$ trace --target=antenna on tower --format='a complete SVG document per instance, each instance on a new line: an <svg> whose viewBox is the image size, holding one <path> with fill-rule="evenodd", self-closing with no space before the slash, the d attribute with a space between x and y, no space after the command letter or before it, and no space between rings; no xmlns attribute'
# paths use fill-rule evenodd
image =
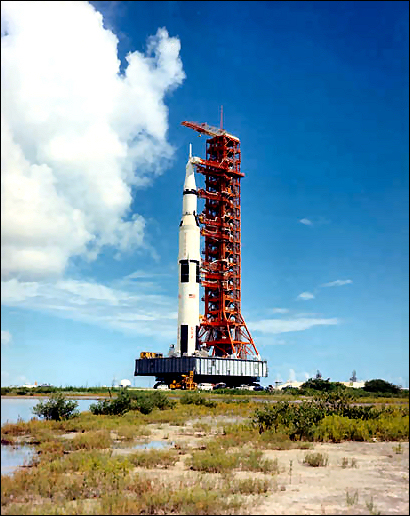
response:
<svg viewBox="0 0 410 516"><path fill-rule="evenodd" d="M192 158L192 144L189 144L189 158Z"/></svg>
<svg viewBox="0 0 410 516"><path fill-rule="evenodd" d="M221 105L220 110L220 129L223 129L223 105Z"/></svg>

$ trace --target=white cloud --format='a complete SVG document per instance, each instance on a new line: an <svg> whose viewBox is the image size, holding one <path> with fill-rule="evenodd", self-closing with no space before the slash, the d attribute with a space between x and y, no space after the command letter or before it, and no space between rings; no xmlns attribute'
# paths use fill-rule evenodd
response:
<svg viewBox="0 0 410 516"><path fill-rule="evenodd" d="M315 297L313 293L307 292L303 292L297 296L297 299L308 300L313 299Z"/></svg>
<svg viewBox="0 0 410 516"><path fill-rule="evenodd" d="M7 330L3 331L2 329L1 331L1 345L8 345L11 343L12 339L12 337L11 333Z"/></svg>
<svg viewBox="0 0 410 516"><path fill-rule="evenodd" d="M163 100L166 93L181 84L185 76L179 55L180 41L161 29L148 40L146 53L134 52L128 54L124 75L119 73L120 63L117 52L117 37L103 26L103 17L87 2L38 2L3 1L2 6L2 60L1 116L2 144L1 208L2 214L2 278L32 280L62 275L71 256L81 256L91 260L96 258L104 246L112 246L121 253L135 247L149 248L144 242L145 221L143 217L129 211L135 189L150 183L155 175L160 173L173 154L173 147L167 142L168 112Z"/></svg>
<svg viewBox="0 0 410 516"><path fill-rule="evenodd" d="M304 219L300 219L299 222L305 225L311 225L309 226L313 225L313 222L310 220L306 218L302 218Z"/></svg>
<svg viewBox="0 0 410 516"><path fill-rule="evenodd" d="M124 280L133 279L137 279L144 278L142 279L149 278L153 278L158 277L169 276L169 273L158 273L145 271L141 270L138 270L124 277Z"/></svg>
<svg viewBox="0 0 410 516"><path fill-rule="evenodd" d="M281 308L274 308L269 311L272 311L270 312L276 314L274 313L284 314L289 312L289 309Z"/></svg>
<svg viewBox="0 0 410 516"><path fill-rule="evenodd" d="M294 370L295 369L289 369L289 380L287 381L294 382L296 381L296 374Z"/></svg>
<svg viewBox="0 0 410 516"><path fill-rule="evenodd" d="M164 295L154 294L151 285L139 284L138 292L131 292L124 288L113 288L109 286L89 281L65 280L54 282L21 282L15 279L3 281L1 287L2 301L4 305L36 310L65 318L86 322L136 335L155 337L167 340L176 338L176 323L177 315L175 311L176 299Z"/></svg>
<svg viewBox="0 0 410 516"><path fill-rule="evenodd" d="M294 317L306 317L321 316L324 314L320 313L298 313L294 315L296 316Z"/></svg>
<svg viewBox="0 0 410 516"><path fill-rule="evenodd" d="M282 339L275 339L272 341L272 345L287 345L289 344L286 340Z"/></svg>
<svg viewBox="0 0 410 516"><path fill-rule="evenodd" d="M318 325L337 325L339 321L337 318L300 318L296 319L289 319L285 320L273 319L267 319L248 323L249 328L253 331L259 331L263 333L268 333L277 334L298 331L303 331Z"/></svg>
<svg viewBox="0 0 410 516"><path fill-rule="evenodd" d="M348 280L336 280L332 282L326 283L321 285L321 287L327 287L340 286L353 283L354 282L350 279L346 279Z"/></svg>
<svg viewBox="0 0 410 516"><path fill-rule="evenodd" d="M291 344L284 339L280 338L275 338L270 335L259 335L257 340L257 344L259 347L264 346L280 346L289 345Z"/></svg>

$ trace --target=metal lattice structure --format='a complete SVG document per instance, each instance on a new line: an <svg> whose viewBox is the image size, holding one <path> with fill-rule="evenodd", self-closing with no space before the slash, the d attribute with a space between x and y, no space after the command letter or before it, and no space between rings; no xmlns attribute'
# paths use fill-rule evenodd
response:
<svg viewBox="0 0 410 516"><path fill-rule="evenodd" d="M232 357L244 359L254 358L261 359L241 313L241 212L240 179L245 176L240 169L241 159L240 140L223 129L213 128L208 125L185 121L181 124L212 137L206 141L206 159L196 164L197 171L205 176L205 189L198 189L198 196L205 200L204 209L198 218L201 225L201 233L204 237L203 259L201 265L202 279L201 283L204 288L204 315L201 322L198 337L201 344L212 350L212 356L223 357Z"/></svg>

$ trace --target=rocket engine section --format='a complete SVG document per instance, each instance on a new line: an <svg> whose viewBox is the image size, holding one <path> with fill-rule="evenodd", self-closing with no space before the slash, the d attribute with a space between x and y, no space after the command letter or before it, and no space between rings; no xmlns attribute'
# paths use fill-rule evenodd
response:
<svg viewBox="0 0 410 516"><path fill-rule="evenodd" d="M186 168L186 173L183 192L183 208L179 231L179 249L178 258L179 280L178 305L178 328L177 343L175 351L177 356L192 356L198 348L199 314L200 258L200 230L197 212L197 191L194 173L194 164L200 162L200 158L192 157L190 147L190 153Z"/></svg>

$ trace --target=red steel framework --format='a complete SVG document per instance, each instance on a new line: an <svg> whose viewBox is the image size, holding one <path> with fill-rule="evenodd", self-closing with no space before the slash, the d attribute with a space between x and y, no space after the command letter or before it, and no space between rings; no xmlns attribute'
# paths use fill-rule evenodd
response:
<svg viewBox="0 0 410 516"><path fill-rule="evenodd" d="M205 189L198 189L198 196L205 200L204 209L198 218L201 225L201 233L204 237L203 261L201 265L202 279L201 283L204 288L204 315L201 322L198 336L200 343L212 349L212 356L224 357L233 356L242 359L261 359L241 313L241 220L240 179L245 176L240 170L241 157L240 140L226 131L203 124L185 121L181 124L198 132L213 137L206 141L206 159L197 164L197 171L205 176Z"/></svg>

